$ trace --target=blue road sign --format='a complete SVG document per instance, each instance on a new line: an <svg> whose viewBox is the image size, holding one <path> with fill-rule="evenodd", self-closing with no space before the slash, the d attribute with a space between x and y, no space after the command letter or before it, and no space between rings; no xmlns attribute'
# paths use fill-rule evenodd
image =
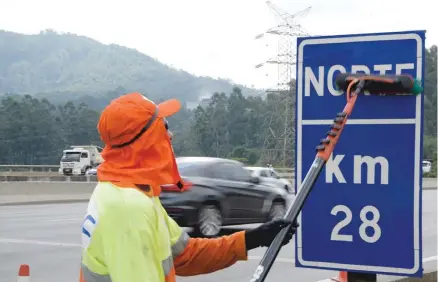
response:
<svg viewBox="0 0 438 282"><path fill-rule="evenodd" d="M405 276L422 276L421 223L421 213L423 110L423 95L386 97L361 95L358 99L337 146L319 177L300 216L300 226L296 238L296 266L304 267L391 274ZM300 186L316 154L315 147L328 131L337 112L341 112L345 104L345 95L335 89L334 78L340 72L387 74L410 74L422 80L424 69L424 31L298 38L297 47L296 174L296 190Z"/></svg>

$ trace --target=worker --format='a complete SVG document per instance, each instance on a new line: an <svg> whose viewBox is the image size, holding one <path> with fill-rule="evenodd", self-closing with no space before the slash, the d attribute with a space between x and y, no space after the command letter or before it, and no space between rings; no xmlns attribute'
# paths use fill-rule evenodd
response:
<svg viewBox="0 0 438 282"><path fill-rule="evenodd" d="M287 245L299 225L282 219L265 223L254 229L216 238L191 238L166 212L159 200L161 185L173 183L183 190L184 184L178 172L171 142L171 138L165 118L176 113L182 105L176 100L172 99L157 105L139 93L130 93L113 100L102 112L97 127L101 138L105 145L102 154L104 161L98 168L98 182L91 196L82 228L82 259L80 275L80 282L174 282L177 276L190 276L209 273L228 267L240 260L247 260L247 251L262 246L269 246L279 231L288 227L288 234L282 243Z"/></svg>

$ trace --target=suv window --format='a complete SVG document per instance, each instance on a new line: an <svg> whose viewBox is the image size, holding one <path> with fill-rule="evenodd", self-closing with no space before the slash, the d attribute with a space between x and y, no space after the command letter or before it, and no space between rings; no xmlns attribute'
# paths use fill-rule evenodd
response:
<svg viewBox="0 0 438 282"><path fill-rule="evenodd" d="M81 158L88 158L88 153L85 153L85 152L81 154Z"/></svg>
<svg viewBox="0 0 438 282"><path fill-rule="evenodd" d="M192 176L203 177L208 176L208 168L205 164L199 163L180 163L176 166L178 166L178 170L181 176Z"/></svg>
<svg viewBox="0 0 438 282"><path fill-rule="evenodd" d="M242 181L246 182L250 180L251 178L251 174L242 166L237 165L232 163L222 163L216 166L213 175L217 178L236 181Z"/></svg>
<svg viewBox="0 0 438 282"><path fill-rule="evenodd" d="M278 179L281 178L277 175L279 174L276 174L276 171L275 173L272 169L270 172L271 173L271 177Z"/></svg>
<svg viewBox="0 0 438 282"><path fill-rule="evenodd" d="M260 173L260 177L269 177L267 171L265 170L261 170Z"/></svg>

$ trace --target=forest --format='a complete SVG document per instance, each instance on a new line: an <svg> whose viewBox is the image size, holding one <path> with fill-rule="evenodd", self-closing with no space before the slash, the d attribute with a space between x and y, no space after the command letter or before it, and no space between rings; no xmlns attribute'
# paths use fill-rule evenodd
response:
<svg viewBox="0 0 438 282"><path fill-rule="evenodd" d="M228 80L195 76L185 71L168 66L153 58L134 49L114 44L106 45L88 37L67 33L59 33L49 29L36 34L29 35L0 30L0 93L16 93L34 95L40 98L46 98L54 102L64 102L71 99L83 98L88 102L101 105L107 103L108 92L137 91L144 93L153 100L175 97L187 102L198 102L199 98L205 95L211 96L213 92L228 92L235 86L241 88L244 93L260 92L255 89L236 84Z"/></svg>
<svg viewBox="0 0 438 282"><path fill-rule="evenodd" d="M106 90L91 87L80 95L66 95L70 91L83 91L76 89L79 84L67 83L69 77L75 77L72 73L61 79L63 86L56 88L47 80L47 85L37 82L42 74L35 72L30 73L29 69L23 66L21 80L29 82L28 86L14 87L21 82L11 83L13 77L18 77L4 71L0 73L0 92L4 93L0 98L0 164L59 164L62 150L71 145L86 145L93 144L102 146L96 127L101 110L111 99L127 93L136 87L135 84L106 85ZM159 93L151 98L147 93L154 93L154 89L148 89L148 85L143 85L139 91L157 102L161 101L169 97L176 97L182 101L183 107L179 113L169 119L170 128L174 134L173 146L177 156L212 156L238 159L250 165L272 163L277 166L284 166L279 157L268 159L262 153L264 147L274 151L280 151L284 144L282 140L266 145L266 141L272 136L281 136L284 129L282 116L287 106L291 128L294 124L295 98L294 80L292 82L292 91L288 93L270 93L262 95L253 95L245 88L230 84L211 90L212 95L209 103L193 108L188 107L187 103L192 97L178 95L180 89L163 95ZM426 51L424 138L424 158L432 160L436 167L437 141L437 47L434 45ZM287 140L288 156L286 166L293 167L293 139ZM291 95L292 105L284 105L285 95ZM7 59L3 55L0 60L0 72ZM0 40L0 54L4 48L4 40ZM31 93L26 90L33 89L35 84L37 90ZM167 83L171 89L179 86ZM32 58L28 57L25 61L32 62ZM208 87L215 88L214 82ZM165 81L172 81L172 76Z"/></svg>

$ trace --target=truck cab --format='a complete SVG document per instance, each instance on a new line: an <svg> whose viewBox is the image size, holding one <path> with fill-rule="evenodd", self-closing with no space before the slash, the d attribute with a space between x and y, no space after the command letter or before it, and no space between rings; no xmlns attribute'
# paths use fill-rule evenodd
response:
<svg viewBox="0 0 438 282"><path fill-rule="evenodd" d="M64 150L61 159L60 163L59 174L68 175L85 175L88 170L93 168L99 165L102 161L100 153L97 146L72 146L71 145L72 149Z"/></svg>
<svg viewBox="0 0 438 282"><path fill-rule="evenodd" d="M422 168L423 174L428 173L431 171L432 165L431 161L425 160L423 160L422 163Z"/></svg>

